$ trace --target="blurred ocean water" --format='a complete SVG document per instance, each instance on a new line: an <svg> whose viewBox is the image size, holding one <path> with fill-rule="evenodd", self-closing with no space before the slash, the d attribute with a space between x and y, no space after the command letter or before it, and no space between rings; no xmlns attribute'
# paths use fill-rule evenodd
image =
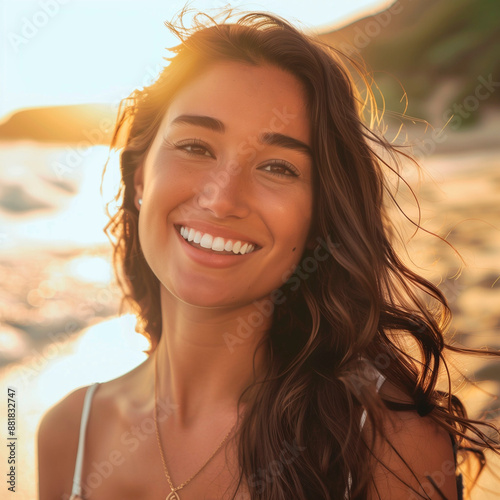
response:
<svg viewBox="0 0 500 500"><path fill-rule="evenodd" d="M86 150L68 146L49 147L34 143L0 143L0 387L15 387L17 403L18 460L16 494L25 499L36 498L36 429L42 415L47 409L76 388L98 381L108 380L127 372L145 359L146 340L135 332L135 317L128 315L117 317L120 295L114 282L111 264L111 246L102 230L108 219L104 207L113 195L110 191L107 199L100 194L101 175L109 152L105 146L95 146ZM0 427L6 429L6 412L0 414ZM7 464L6 453L2 446L0 457L3 464ZM110 162L110 179L114 176Z"/></svg>

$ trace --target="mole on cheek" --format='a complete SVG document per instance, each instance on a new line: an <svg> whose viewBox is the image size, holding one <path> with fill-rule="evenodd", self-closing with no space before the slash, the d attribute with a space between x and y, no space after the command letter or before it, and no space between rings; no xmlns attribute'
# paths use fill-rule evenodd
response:
<svg viewBox="0 0 500 500"><path fill-rule="evenodd" d="M294 252L296 249L296 247L294 247L292 251Z"/></svg>

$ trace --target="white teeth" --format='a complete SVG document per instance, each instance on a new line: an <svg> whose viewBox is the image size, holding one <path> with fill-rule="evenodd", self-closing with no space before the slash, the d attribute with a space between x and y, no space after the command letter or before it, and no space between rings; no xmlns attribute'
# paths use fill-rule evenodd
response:
<svg viewBox="0 0 500 500"><path fill-rule="evenodd" d="M210 234L206 233L202 236L202 237L199 243L203 248L207 248L211 249L212 248L213 238Z"/></svg>
<svg viewBox="0 0 500 500"><path fill-rule="evenodd" d="M221 237L214 237L208 233L203 233L192 228L182 226L179 231L183 238L190 242L198 243L201 247L217 251L231 251L235 254L241 254L241 255L250 253L255 249L255 245L248 243L243 243L240 241L233 242L232 240L226 240Z"/></svg>
<svg viewBox="0 0 500 500"><path fill-rule="evenodd" d="M215 237L211 246L212 250L217 251L223 251L224 249L224 239L221 237Z"/></svg>
<svg viewBox="0 0 500 500"><path fill-rule="evenodd" d="M238 254L241 247L241 243L242 242L238 241L237 242L233 244L233 250L232 248L233 253L234 253Z"/></svg>

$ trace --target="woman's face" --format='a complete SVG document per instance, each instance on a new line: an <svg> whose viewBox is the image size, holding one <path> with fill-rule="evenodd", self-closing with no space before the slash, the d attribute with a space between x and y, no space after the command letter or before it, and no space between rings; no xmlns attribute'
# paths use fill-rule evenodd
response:
<svg viewBox="0 0 500 500"><path fill-rule="evenodd" d="M196 77L175 96L144 161L135 174L136 202L142 197L139 221L139 237L146 260L164 287L177 298L187 303L207 307L244 305L265 297L283 284L299 261L308 239L312 214L312 160L310 150L310 124L306 109L306 95L299 81L289 73L270 65L254 66L233 62L223 62L215 65Z"/></svg>

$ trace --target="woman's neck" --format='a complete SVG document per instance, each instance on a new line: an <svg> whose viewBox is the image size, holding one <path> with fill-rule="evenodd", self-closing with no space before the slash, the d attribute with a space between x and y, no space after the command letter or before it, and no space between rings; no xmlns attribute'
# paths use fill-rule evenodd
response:
<svg viewBox="0 0 500 500"><path fill-rule="evenodd" d="M153 356L157 356L157 371L158 397L169 402L176 407L175 415L179 425L188 426L193 420L217 413L234 412L240 395L255 380L262 376L266 366L267 351L264 344L256 353L257 346L269 328L272 316L266 312L258 302L230 309L197 307L182 302L162 288L161 298L162 306L162 335L156 351Z"/></svg>

